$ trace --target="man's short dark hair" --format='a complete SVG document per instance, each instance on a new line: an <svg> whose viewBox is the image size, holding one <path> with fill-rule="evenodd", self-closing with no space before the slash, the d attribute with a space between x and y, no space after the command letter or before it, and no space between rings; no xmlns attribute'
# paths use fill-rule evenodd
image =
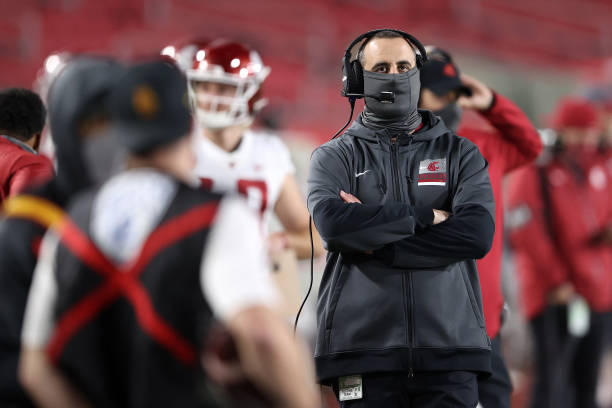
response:
<svg viewBox="0 0 612 408"><path fill-rule="evenodd" d="M29 140L35 135L41 132L45 124L46 116L46 109L39 95L27 89L19 88L11 88L0 91L0 133L9 136L14 137L24 142Z"/></svg>
<svg viewBox="0 0 612 408"><path fill-rule="evenodd" d="M378 38L387 39L400 38L404 38L409 45L416 53L414 45L405 37L399 33L395 31L389 30L384 30L376 33L370 37L364 40L360 46L357 56L357 58L362 65L362 67L364 63L363 58L363 52L367 44L373 39Z"/></svg>

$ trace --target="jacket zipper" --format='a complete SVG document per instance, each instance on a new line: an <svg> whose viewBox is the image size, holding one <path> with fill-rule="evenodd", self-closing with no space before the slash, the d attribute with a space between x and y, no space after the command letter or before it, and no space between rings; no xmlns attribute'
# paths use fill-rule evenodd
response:
<svg viewBox="0 0 612 408"><path fill-rule="evenodd" d="M408 343L409 351L409 376L410 378L414 377L413 366L413 350L415 333L414 328L414 318L413 295L413 284L412 275L408 273L409 282L408 287L408 301L404 300L404 310L406 318L406 339ZM402 201L401 192L399 181L400 180L397 157L398 153L397 144L397 137L394 135L391 139L391 159L393 174L392 172L395 199L398 201ZM402 288L405 294L406 287L405 280L406 274L402 274Z"/></svg>
<svg viewBox="0 0 612 408"><path fill-rule="evenodd" d="M396 200L401 201L401 192L399 182L399 176L397 158L397 137L391 137L391 154L393 173L392 175L393 179L394 191L394 195Z"/></svg>
<svg viewBox="0 0 612 408"><path fill-rule="evenodd" d="M414 293L412 272L408 272L409 282L409 290L410 312L410 332L411 336L409 343L409 376L410 378L414 377L413 364L414 366L414 356L413 358L415 343L415 337L414 302L414 298L413 293Z"/></svg>
<svg viewBox="0 0 612 408"><path fill-rule="evenodd" d="M413 367L414 365L414 349L416 346L416 334L414 312L414 296L413 277L412 272L409 272L409 288L410 310L410 327L411 331L410 348L410 358L409 373L409 377L414 377ZM410 136L408 146L409 150L414 138ZM410 184L412 181L411 176L409 171L408 177ZM411 185L408 188L408 195L410 199L410 191Z"/></svg>
<svg viewBox="0 0 612 408"><path fill-rule="evenodd" d="M404 324L406 325L405 336L405 340L404 340L409 346L410 342L410 341L407 328L409 324L409 319L407 301L406 297L404 295L403 299L404 315ZM402 293L406 293L406 288L407 284L406 283L405 274L402 274ZM410 362L410 368L412 364Z"/></svg>

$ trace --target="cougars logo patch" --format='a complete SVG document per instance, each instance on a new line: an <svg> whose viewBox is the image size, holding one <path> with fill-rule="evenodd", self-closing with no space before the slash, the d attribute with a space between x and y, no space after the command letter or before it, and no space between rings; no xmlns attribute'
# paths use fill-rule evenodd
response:
<svg viewBox="0 0 612 408"><path fill-rule="evenodd" d="M441 158L439 159L432 159L420 161L419 169L418 186L445 186L447 177L446 167L446 158Z"/></svg>

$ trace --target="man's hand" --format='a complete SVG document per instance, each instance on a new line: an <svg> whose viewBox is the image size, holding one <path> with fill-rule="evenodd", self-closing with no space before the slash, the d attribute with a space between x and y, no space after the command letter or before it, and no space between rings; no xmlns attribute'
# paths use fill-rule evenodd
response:
<svg viewBox="0 0 612 408"><path fill-rule="evenodd" d="M357 203L362 204L362 203L358 198L353 195L349 193L347 193L342 190L341 190L339 194L343 201L347 203Z"/></svg>
<svg viewBox="0 0 612 408"><path fill-rule="evenodd" d="M234 341L227 329L221 325L218 324L211 327L205 347L201 354L201 362L209 378L214 382L220 385L225 386L235 385L247 381L246 375L240 363Z"/></svg>
<svg viewBox="0 0 612 408"><path fill-rule="evenodd" d="M433 209L434 216L433 225L436 225L443 222L447 220L451 214L448 212L441 210Z"/></svg>
<svg viewBox="0 0 612 408"><path fill-rule="evenodd" d="M438 224L447 220L451 214L448 212L441 210L433 209L434 217L433 223L434 225ZM358 198L351 194L345 192L341 189L340 196L344 202L349 203L357 203L361 204L361 202Z"/></svg>
<svg viewBox="0 0 612 408"><path fill-rule="evenodd" d="M458 98L457 102L460 107L464 109L485 110L489 108L493 100L493 92L483 83L471 76L462 73L461 80L464 85L468 87L472 92L472 96L463 95Z"/></svg>
<svg viewBox="0 0 612 408"><path fill-rule="evenodd" d="M290 245L289 238L287 233L283 231L271 234L268 238L268 252L270 256L274 256L279 254L288 249Z"/></svg>

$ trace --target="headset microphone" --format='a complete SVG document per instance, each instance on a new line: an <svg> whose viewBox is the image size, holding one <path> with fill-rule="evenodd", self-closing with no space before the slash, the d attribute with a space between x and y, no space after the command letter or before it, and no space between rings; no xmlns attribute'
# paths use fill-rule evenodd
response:
<svg viewBox="0 0 612 408"><path fill-rule="evenodd" d="M365 97L371 98L376 100L382 103L395 103L395 94L390 91L383 91L378 94L380 95L375 95L355 93L343 93L343 96L350 98L356 98L354 99Z"/></svg>

